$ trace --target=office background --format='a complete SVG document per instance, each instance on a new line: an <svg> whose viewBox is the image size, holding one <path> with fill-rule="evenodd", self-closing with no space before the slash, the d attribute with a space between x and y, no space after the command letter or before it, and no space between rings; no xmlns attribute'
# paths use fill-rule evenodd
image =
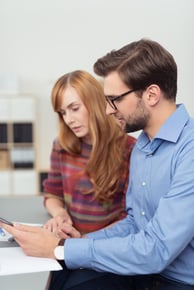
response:
<svg viewBox="0 0 194 290"><path fill-rule="evenodd" d="M194 64L194 0L188 0L79 0L4 0L0 0L0 91L16 92L34 95L37 101L36 136L37 150L36 155L37 167L43 170L49 168L49 157L52 141L57 133L57 122L50 103L50 95L53 84L59 76L69 71L77 69L83 69L93 73L92 67L96 59L112 49L121 47L129 42L145 37L158 41L163 45L173 54L178 65L179 72L178 77L178 91L177 102L184 102L190 113L194 116L193 70Z"/></svg>
<svg viewBox="0 0 194 290"><path fill-rule="evenodd" d="M112 49L116 49L132 41L145 37L158 41L168 49L174 56L178 65L179 72L178 77L178 91L177 102L184 102L192 116L194 116L193 70L194 66L194 0L54 0L0 0L0 92L17 93L36 97L36 140L37 147L36 158L37 166L41 171L49 168L49 157L52 141L57 133L57 122L50 103L50 95L53 84L59 76L69 71L77 69L83 69L93 73L92 67L96 59ZM19 275L8 277L1 277L1 283L2 289L10 290L16 285L21 289L43 290L48 273L37 273L26 275ZM17 216L15 211L12 216Z"/></svg>

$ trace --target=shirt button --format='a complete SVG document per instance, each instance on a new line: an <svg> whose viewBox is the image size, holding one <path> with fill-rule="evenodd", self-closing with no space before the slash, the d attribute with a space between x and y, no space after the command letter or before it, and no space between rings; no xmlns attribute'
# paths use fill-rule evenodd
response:
<svg viewBox="0 0 194 290"><path fill-rule="evenodd" d="M142 183L142 186L146 186L146 182L144 180Z"/></svg>
<svg viewBox="0 0 194 290"><path fill-rule="evenodd" d="M141 213L142 216L145 216L145 212L143 210Z"/></svg>

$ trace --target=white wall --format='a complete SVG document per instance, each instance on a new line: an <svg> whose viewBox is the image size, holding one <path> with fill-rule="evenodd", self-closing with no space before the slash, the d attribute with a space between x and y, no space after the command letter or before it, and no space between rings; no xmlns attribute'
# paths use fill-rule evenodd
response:
<svg viewBox="0 0 194 290"><path fill-rule="evenodd" d="M50 94L53 84L60 75L75 69L85 69L92 73L92 66L96 59L112 49L120 47L130 42L144 37L148 37L160 42L173 54L177 62L179 70L178 83L178 102L185 102L190 113L194 116L193 85L194 47L194 0L188 0L62 0L0 0L0 75L1 81L6 75L10 79L15 77L19 79L19 85L20 91L34 94L38 100L37 136L38 144L38 166L45 169L49 164L49 156L51 143L57 132L57 126L54 113L52 111L50 103ZM12 85L8 83L7 88Z"/></svg>

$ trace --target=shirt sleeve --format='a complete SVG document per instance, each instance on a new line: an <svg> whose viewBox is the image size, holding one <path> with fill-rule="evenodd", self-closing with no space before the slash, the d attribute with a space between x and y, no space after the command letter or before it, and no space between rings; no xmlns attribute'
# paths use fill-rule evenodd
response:
<svg viewBox="0 0 194 290"><path fill-rule="evenodd" d="M60 146L57 139L55 140L54 140L52 149L50 157L50 170L49 170L47 179L43 181L44 195L45 200L48 197L52 196L56 198L63 198L63 188L61 170L61 165L60 156L62 148Z"/></svg>
<svg viewBox="0 0 194 290"><path fill-rule="evenodd" d="M115 237L115 236L122 237L127 235L133 233L137 232L137 228L134 221L133 217L132 217L128 214L126 218L117 222L111 226L91 233L89 233L85 236L89 238L99 239Z"/></svg>

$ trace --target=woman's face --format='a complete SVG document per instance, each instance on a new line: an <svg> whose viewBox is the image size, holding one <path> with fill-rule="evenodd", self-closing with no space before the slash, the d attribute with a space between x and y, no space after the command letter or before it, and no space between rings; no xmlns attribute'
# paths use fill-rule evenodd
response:
<svg viewBox="0 0 194 290"><path fill-rule="evenodd" d="M61 114L65 123L72 131L77 137L83 139L84 142L91 144L91 138L89 132L89 125L88 127L89 121L88 112L86 108L81 99L74 88L70 86L67 86L63 93L61 105L61 107L59 111Z"/></svg>

